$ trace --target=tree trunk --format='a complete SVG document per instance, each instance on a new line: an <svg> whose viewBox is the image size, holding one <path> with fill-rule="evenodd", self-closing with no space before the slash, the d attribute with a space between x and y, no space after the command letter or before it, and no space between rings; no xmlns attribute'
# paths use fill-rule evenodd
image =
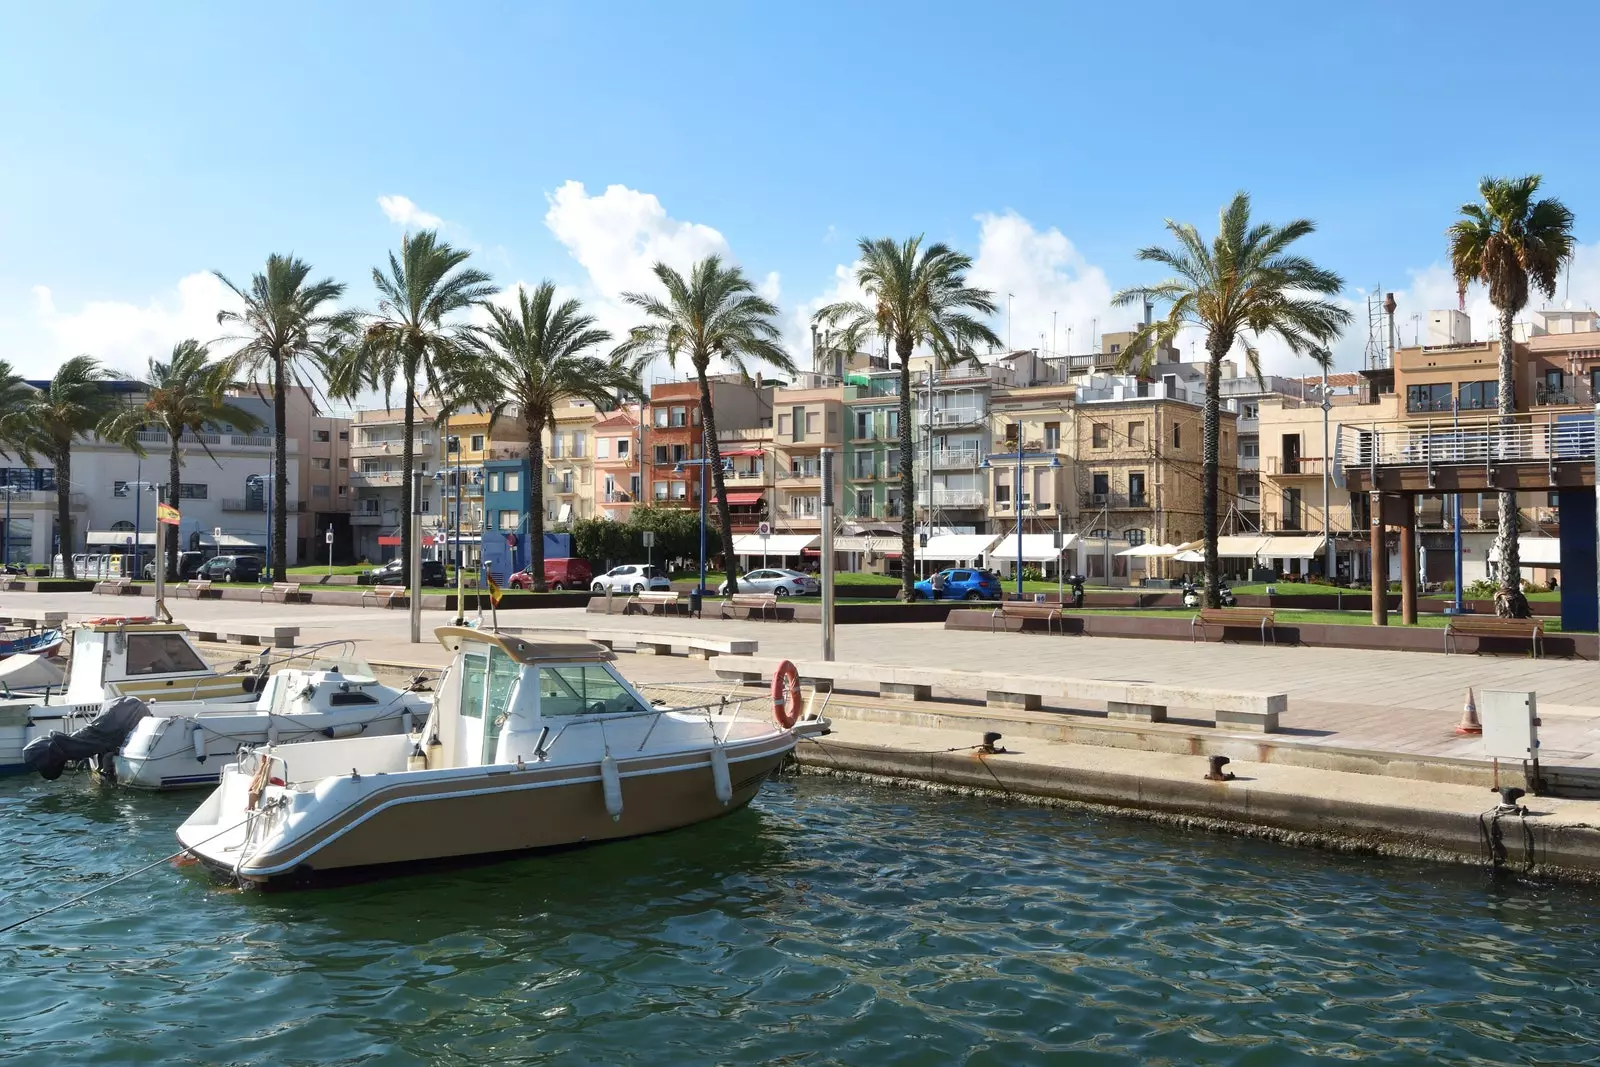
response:
<svg viewBox="0 0 1600 1067"><path fill-rule="evenodd" d="M722 468L710 388L706 371L706 361L697 360L695 364L700 389L701 423L704 441L702 461L711 465L712 489L716 499L718 523L722 538L728 596L738 592L736 558L734 553L730 510L728 505L725 474Z"/></svg>
<svg viewBox="0 0 1600 1067"><path fill-rule="evenodd" d="M70 509L71 457L70 443L54 458L57 502L57 521L59 533L59 551L63 558L63 577L69 579L76 578L73 560L73 542Z"/></svg>
<svg viewBox="0 0 1600 1067"><path fill-rule="evenodd" d="M1219 520L1218 514L1219 496L1220 364L1232 345L1232 338L1213 335L1209 342L1205 382L1205 402L1203 412L1203 533L1205 544L1204 579L1206 605L1211 608L1221 608L1220 573L1218 550Z"/></svg>
<svg viewBox="0 0 1600 1067"><path fill-rule="evenodd" d="M911 394L912 383L909 362L913 348L911 337L902 335L895 338L896 353L900 361L899 433L902 506L901 556L902 574L901 600L908 602L914 598L916 546L915 523L915 485ZM932 498L930 494L929 507L931 533Z"/></svg>
<svg viewBox="0 0 1600 1067"><path fill-rule="evenodd" d="M545 528L544 505L545 461L542 437L545 422L544 413L528 410L525 414L525 424L528 435L531 479L529 538L529 572L534 591L546 592L544 538Z"/></svg>
<svg viewBox="0 0 1600 1067"><path fill-rule="evenodd" d="M180 580L178 566L181 527L164 525L157 523L155 528L158 533L156 540L158 545L165 544L165 561L155 561L155 566L164 566L167 573L167 581L176 583ZM181 452L179 443L180 427L177 434L171 434L171 446L169 456L169 502L176 508L181 484Z"/></svg>
<svg viewBox="0 0 1600 1067"><path fill-rule="evenodd" d="M402 587L411 589L412 576L410 570L413 551L413 495L415 454L414 441L415 411L415 396L414 379L408 366L405 388L402 453L402 484L400 517L401 529L401 567Z"/></svg>
<svg viewBox="0 0 1600 1067"><path fill-rule="evenodd" d="M272 537L273 545L271 564L273 582L287 582L286 567L287 505L287 403L284 386L285 371L283 355L280 351L274 361L274 470L271 489L274 509Z"/></svg>
<svg viewBox="0 0 1600 1067"><path fill-rule="evenodd" d="M1516 491L1504 491L1499 494L1498 523L1496 542L1500 558L1499 589L1495 598L1496 614L1503 617L1530 618L1531 610L1521 590L1519 543L1519 520ZM1500 311L1500 334L1498 411L1502 428L1509 432L1515 424L1516 403L1515 398L1516 374L1513 324L1515 309L1507 308Z"/></svg>

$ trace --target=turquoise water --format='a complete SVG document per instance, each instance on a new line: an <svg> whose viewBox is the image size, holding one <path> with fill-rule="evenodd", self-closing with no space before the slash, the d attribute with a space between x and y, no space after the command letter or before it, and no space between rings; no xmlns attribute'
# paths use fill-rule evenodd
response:
<svg viewBox="0 0 1600 1067"><path fill-rule="evenodd" d="M1010 1064L1583 1063L1600 1056L1599 895L1583 890L1523 884L1464 869L1323 854L1079 813L1017 807L815 778L786 778L769 785L753 809L676 834L488 866L301 893L242 893L213 886L198 869L162 866L87 902L0 937L0 1058L36 1064L830 1064ZM172 827L199 798L103 792L83 781L0 780L0 925L173 851Z"/></svg>

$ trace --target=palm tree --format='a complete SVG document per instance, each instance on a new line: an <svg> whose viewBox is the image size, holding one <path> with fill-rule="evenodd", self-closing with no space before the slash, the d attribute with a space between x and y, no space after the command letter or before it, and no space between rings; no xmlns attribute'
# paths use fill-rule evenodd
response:
<svg viewBox="0 0 1600 1067"><path fill-rule="evenodd" d="M921 235L896 244L892 238L860 239L856 280L867 296L864 302L839 302L819 309L814 320L843 329L838 344L853 352L865 337L893 349L900 365L899 429L902 512L902 598L912 600L915 580L915 496L910 357L919 346L930 349L938 366L977 359L975 344L1000 345L1000 338L974 314L989 316L997 311L992 292L967 286L966 276L972 265L970 257L939 242L923 247Z"/></svg>
<svg viewBox="0 0 1600 1067"><path fill-rule="evenodd" d="M224 423L248 434L260 428L262 422L255 415L231 402L227 394L239 367L235 358L212 363L208 347L195 339L185 340L174 346L169 361L149 360L148 398L142 406L124 408L106 425L106 436L124 437L148 426L160 427L169 436L169 503L176 507L182 467L181 436L187 431L219 468L222 464L199 434ZM177 527L166 527L165 550L167 579L178 580L179 537Z"/></svg>
<svg viewBox="0 0 1600 1067"><path fill-rule="evenodd" d="M1561 268L1574 254L1573 213L1556 198L1533 199L1542 181L1538 174L1515 179L1485 177L1478 186L1482 202L1463 204L1460 219L1447 230L1452 269L1463 299L1468 285L1475 281L1487 285L1490 301L1500 314L1498 410L1503 426L1514 422L1516 370L1513 325L1516 314L1527 306L1531 287L1537 287L1547 299L1554 296ZM1496 614L1527 618L1531 612L1521 591L1517 496L1514 491L1500 492L1497 545L1500 556L1500 588L1496 596Z"/></svg>
<svg viewBox="0 0 1600 1067"><path fill-rule="evenodd" d="M107 386L109 375L94 357L80 354L63 362L47 388L34 392L21 406L0 418L0 439L12 443L30 468L37 464L36 456L48 461L55 471L59 541L65 578L75 578L72 554L74 544L70 508L72 486L71 455L73 443L96 433L111 442L140 451L132 428L112 424L121 407L118 397Z"/></svg>
<svg viewBox="0 0 1600 1067"><path fill-rule="evenodd" d="M409 584L412 537L410 521L415 460L415 428L420 384L436 398L461 394L460 382L472 379L471 360L475 345L471 326L450 320L454 316L486 300L493 292L488 273L463 266L471 253L440 242L436 230L403 235L399 256L389 254L387 272L376 266L371 274L379 296L377 310L366 317L357 337L338 362L329 383L334 394L352 398L365 389L381 387L387 404L397 382L404 389L401 507L403 581ZM448 408L437 413L440 421L448 414Z"/></svg>
<svg viewBox="0 0 1600 1067"><path fill-rule="evenodd" d="M553 422L555 404L567 399L584 399L602 408L614 401L618 392L636 394L641 390L636 373L619 359L607 359L584 353L612 340L610 332L594 327L594 317L584 314L577 299L555 304L555 283L543 280L531 294L519 284L514 309L490 303L487 309L492 320L477 339L483 357L472 366L483 386L480 395L493 423L513 407L518 410L529 440L532 497L530 505L530 571L536 591L544 591L544 466L543 431Z"/></svg>
<svg viewBox="0 0 1600 1067"><path fill-rule="evenodd" d="M1314 222L1300 218L1282 226L1250 222L1250 197L1241 190L1220 213L1219 231L1209 247L1193 225L1168 219L1165 225L1179 243L1174 250L1151 245L1138 251L1138 259L1166 265L1176 276L1157 284L1122 290L1113 298L1118 307L1152 300L1169 304L1165 317L1140 327L1117 361L1121 371L1137 360L1141 373L1147 373L1158 352L1172 345L1181 328L1196 325L1206 334L1207 362L1203 419L1203 519L1206 601L1211 608L1221 607L1218 559L1218 495L1221 362L1241 343L1251 372L1261 378L1257 344L1262 337L1277 336L1295 353L1309 355L1324 367L1332 361L1329 347L1352 318L1348 310L1322 297L1334 297L1344 288L1342 278L1287 250L1297 240L1315 231Z"/></svg>
<svg viewBox="0 0 1600 1067"><path fill-rule="evenodd" d="M624 301L641 309L649 321L631 330L630 337L615 349L614 358L638 366L662 356L675 368L680 355L686 357L695 370L700 392L701 423L705 446L702 461L711 465L729 594L738 591L731 522L708 373L713 357L747 376L750 362L766 363L786 373L797 373L797 368L779 342L780 332L772 321L779 308L758 293L737 265L726 265L714 254L694 264L688 278L660 261L652 269L666 290L665 299L650 294L624 293Z"/></svg>
<svg viewBox="0 0 1600 1067"><path fill-rule="evenodd" d="M219 312L218 323L238 327L243 333L227 339L242 342L233 356L239 370L253 375L265 370L270 378L274 410L274 452L272 558L270 562L274 582L287 580L287 388L292 384L304 385L307 369L326 374L329 357L351 322L351 315L326 307L341 297L346 287L330 278L310 282L311 266L292 255L271 254L264 272L255 274L245 290L217 271L215 275L241 299L244 310Z"/></svg>
<svg viewBox="0 0 1600 1067"><path fill-rule="evenodd" d="M0 429L14 424L14 420L8 424L8 417L24 408L38 391L19 375L7 361L0 360ZM21 449L18 442L0 436L0 456L9 461L15 453L21 455ZM11 492L14 488L8 470L4 482L0 487L0 492ZM5 544L10 545L9 530L4 536ZM10 564L9 557L0 560L0 565Z"/></svg>

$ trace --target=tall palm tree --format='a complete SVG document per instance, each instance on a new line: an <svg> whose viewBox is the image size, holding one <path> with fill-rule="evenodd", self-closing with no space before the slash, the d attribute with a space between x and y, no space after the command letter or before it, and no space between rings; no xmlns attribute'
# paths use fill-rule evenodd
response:
<svg viewBox="0 0 1600 1067"><path fill-rule="evenodd" d="M74 540L70 510L72 486L71 457L73 444L95 433L112 442L140 452L133 428L112 424L122 407L117 395L106 386L110 376L93 356L79 355L66 360L57 370L48 387L35 392L21 406L0 418L0 439L11 443L31 468L42 458L54 467L57 498L57 519L64 577L74 578L73 554Z"/></svg>
<svg viewBox="0 0 1600 1067"><path fill-rule="evenodd" d="M472 253L440 241L435 230L403 235L399 255L389 254L387 271L375 266L371 274L379 297L376 311L367 315L349 350L338 360L329 385L336 395L352 398L367 388L382 389L387 404L397 383L404 391L401 501L403 582L410 582L412 483L416 458L414 438L420 386L436 397L459 395L458 381L470 379L474 344L472 327L454 317L486 300L493 292L488 273L463 265ZM449 412L441 409L436 420L443 420Z"/></svg>
<svg viewBox="0 0 1600 1067"><path fill-rule="evenodd" d="M1138 360L1141 373L1147 372L1159 351L1171 346L1184 326L1198 326L1206 335L1207 362L1203 419L1205 591L1208 607L1221 607L1218 559L1218 496L1221 363L1237 345L1242 345L1251 373L1261 376L1257 342L1268 335L1279 337L1294 353L1309 355L1322 367L1332 362L1329 347L1352 318L1348 310L1329 300L1344 288L1341 277L1288 250L1291 244L1315 231L1314 222L1299 218L1282 226L1250 222L1250 196L1241 190L1220 213L1218 233L1209 246L1192 224L1166 220L1166 227L1179 243L1174 250L1151 245L1138 251L1138 259L1165 265L1175 276L1156 284L1125 289L1113 298L1118 307L1152 300L1169 304L1165 317L1139 328L1117 362L1122 371Z"/></svg>
<svg viewBox="0 0 1600 1067"><path fill-rule="evenodd" d="M197 340L187 339L175 345L168 361L149 360L148 397L144 405L124 408L106 424L107 436L126 436L148 426L160 427L169 436L169 503L177 506L177 487L181 485L182 460L181 439L186 431L220 469L221 463L200 434L225 423L247 434L260 428L262 422L252 413L231 402L227 394L239 368L237 358L211 362L209 348ZM177 527L157 527L166 531L164 553L168 581L178 580L179 534Z"/></svg>
<svg viewBox="0 0 1600 1067"><path fill-rule="evenodd" d="M610 332L595 328L594 317L584 314L579 300L555 301L555 284L547 279L531 293L519 284L514 309L490 303L487 308L491 320L477 339L482 355L472 368L482 385L479 395L493 423L514 407L519 413L529 440L532 497L530 505L530 570L536 591L544 591L544 452L541 434L553 423L555 405L566 399L583 399L602 407L614 401L618 393L638 394L640 388L637 373L619 358L608 359L587 353L612 339Z"/></svg>
<svg viewBox="0 0 1600 1067"><path fill-rule="evenodd" d="M1547 299L1554 296L1561 268L1574 254L1573 213L1556 198L1534 199L1542 180L1538 174L1514 179L1486 177L1478 185L1482 202L1463 204L1460 219L1447 230L1452 268L1463 300L1468 284L1479 281L1487 286L1491 303L1499 312L1499 367L1498 410L1503 425L1514 423L1516 369L1513 330L1515 315L1527 306L1531 288L1536 287ZM1500 588L1496 596L1497 614L1528 618L1530 610L1521 590L1517 496L1514 491L1500 492L1497 545L1500 556Z"/></svg>
<svg viewBox="0 0 1600 1067"><path fill-rule="evenodd" d="M772 319L779 313L776 305L759 294L737 265L726 265L714 254L694 264L687 278L660 261L652 268L665 289L665 298L641 293L624 293L624 301L641 309L648 321L632 330L628 339L616 348L614 358L638 366L662 356L675 368L680 357L686 357L695 370L700 392L701 425L705 443L703 461L711 465L729 594L738 590L730 513L708 373L713 357L745 375L751 362L766 363L786 373L797 373L796 366L779 342L780 334Z"/></svg>
<svg viewBox="0 0 1600 1067"><path fill-rule="evenodd" d="M976 315L991 316L998 310L991 292L966 285L972 258L939 242L923 247L921 235L898 243L890 238L860 239L856 280L867 296L864 302L839 302L819 309L814 320L843 329L838 343L851 352L866 338L893 349L900 366L899 426L902 511L902 598L911 600L915 582L915 486L911 403L912 395L910 358L918 347L928 348L939 366L977 359L975 344L1000 345L1000 338Z"/></svg>
<svg viewBox="0 0 1600 1067"><path fill-rule="evenodd" d="M241 343L234 354L239 370L253 375L264 370L269 374L274 410L274 450L272 558L270 562L274 582L287 580L287 391L290 385L307 385L306 371L326 374L330 355L351 323L351 314L328 307L342 296L346 286L329 278L310 282L311 266L292 255L271 254L264 271L254 274L248 287L242 288L217 271L215 275L241 299L244 310L219 312L218 322L242 331L237 336L224 339Z"/></svg>

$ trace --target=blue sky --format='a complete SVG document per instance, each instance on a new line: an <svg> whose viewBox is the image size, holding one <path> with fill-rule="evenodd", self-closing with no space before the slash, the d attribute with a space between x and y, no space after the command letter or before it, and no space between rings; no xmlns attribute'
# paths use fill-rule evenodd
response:
<svg viewBox="0 0 1600 1067"><path fill-rule="evenodd" d="M1401 292L1400 319L1454 301L1442 263L1444 229L1483 173L1539 172L1576 213L1583 247L1561 300L1600 301L1593 221L1600 209L1586 63L1574 58L1600 27L1594 7L1518 5L1515 42L1495 36L1509 9L1460 2L1383 5L1008 4L552 4L11 5L0 19L0 355L32 374L81 349L133 370L183 336L206 335L221 295L207 271L245 278L271 251L293 251L350 285L353 303L370 300L369 270L410 225L435 219L505 284L550 277L591 302L607 326L627 326L616 292L647 282L648 261L726 251L780 299L787 334L799 344L807 310L842 291L856 236L925 232L978 256L977 281L1012 294L1012 342L1044 345L1083 351L1093 329L1126 325L1131 313L1106 309L1108 292L1154 276L1132 258L1171 215L1211 229L1219 205L1245 187L1267 220L1309 215L1321 226L1305 250L1346 277L1353 302L1373 283ZM1339 351L1346 365L1360 359L1360 327Z"/></svg>

